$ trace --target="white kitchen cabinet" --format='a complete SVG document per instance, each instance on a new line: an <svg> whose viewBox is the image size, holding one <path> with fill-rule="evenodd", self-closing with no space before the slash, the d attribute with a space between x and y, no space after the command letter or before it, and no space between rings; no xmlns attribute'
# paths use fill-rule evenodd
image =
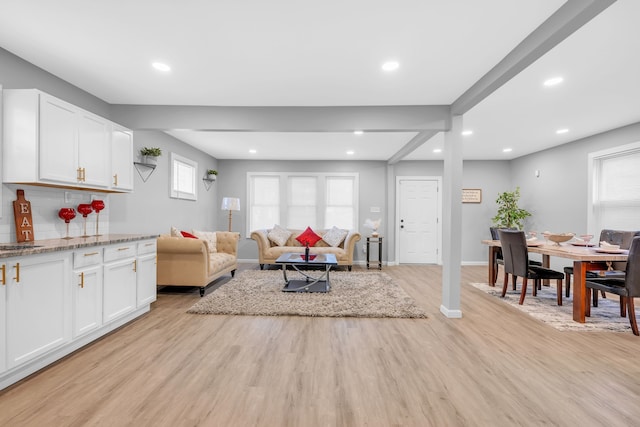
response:
<svg viewBox="0 0 640 427"><path fill-rule="evenodd" d="M41 254L19 255L0 258L0 390L18 381L149 311L151 302L155 299L155 270L156 240L150 236L123 240L116 235L113 243L83 246L67 249L68 243L62 240L59 247ZM150 282L154 282L153 293L149 290Z"/></svg>
<svg viewBox="0 0 640 427"><path fill-rule="evenodd" d="M70 256L68 252L58 252L58 253L9 258L3 261L6 266L6 358L7 370L20 365L63 345L71 340L71 289L68 285L70 278Z"/></svg>
<svg viewBox="0 0 640 427"><path fill-rule="evenodd" d="M103 295L103 322L106 323L118 318L132 311L136 308L136 243L134 242L129 244L108 246L104 251L104 272Z"/></svg>
<svg viewBox="0 0 640 427"><path fill-rule="evenodd" d="M118 192L118 188L112 186L112 134L115 124L103 118L35 89L13 89L4 91L4 108L3 181L10 183L28 183L54 186L93 189ZM124 148L120 148L120 157L125 156ZM132 159L132 145L128 158Z"/></svg>
<svg viewBox="0 0 640 427"><path fill-rule="evenodd" d="M102 249L98 248L93 248L86 250L78 250L74 252L74 269L71 282L71 286L73 291L73 305L74 309L73 330L73 337L75 338L98 328L102 325L102 304L103 282Z"/></svg>
<svg viewBox="0 0 640 427"><path fill-rule="evenodd" d="M155 301L157 297L157 271L156 267L157 263L157 245L155 240L151 241L146 241L138 243L138 252L136 273L137 275L137 307L147 305Z"/></svg>
<svg viewBox="0 0 640 427"><path fill-rule="evenodd" d="M77 115L78 127L77 150L77 170L81 171L82 184L98 187L109 187L110 183L110 138L111 124L105 119L87 112L80 110Z"/></svg>
<svg viewBox="0 0 640 427"><path fill-rule="evenodd" d="M111 188L124 191L132 191L134 178L133 173L133 136L131 131L120 126L113 124L111 128Z"/></svg>
<svg viewBox="0 0 640 427"><path fill-rule="evenodd" d="M0 314L0 349L4 349L0 353L0 373L4 372L7 368L6 363L6 344L6 315ZM0 265L0 308L5 313L6 301L6 277L6 263L2 262Z"/></svg>

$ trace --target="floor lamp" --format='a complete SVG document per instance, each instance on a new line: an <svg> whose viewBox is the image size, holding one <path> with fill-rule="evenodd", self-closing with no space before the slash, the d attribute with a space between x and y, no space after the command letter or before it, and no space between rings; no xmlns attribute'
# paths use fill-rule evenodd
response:
<svg viewBox="0 0 640 427"><path fill-rule="evenodd" d="M240 199L232 197L224 197L222 200L221 210L229 210L228 225L228 231L230 232L232 229L232 211L240 211Z"/></svg>

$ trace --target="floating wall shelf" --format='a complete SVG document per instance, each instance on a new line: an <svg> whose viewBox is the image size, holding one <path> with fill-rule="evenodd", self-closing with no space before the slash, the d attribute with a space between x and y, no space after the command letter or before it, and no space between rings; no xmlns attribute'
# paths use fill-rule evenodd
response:
<svg viewBox="0 0 640 427"><path fill-rule="evenodd" d="M203 178L204 185L207 191L209 191L212 185L216 180L214 174L214 178L213 179L209 178L209 175L205 175Z"/></svg>
<svg viewBox="0 0 640 427"><path fill-rule="evenodd" d="M146 182L156 168L156 164L144 163L138 162L134 162L134 165L139 174L143 181L144 182Z"/></svg>

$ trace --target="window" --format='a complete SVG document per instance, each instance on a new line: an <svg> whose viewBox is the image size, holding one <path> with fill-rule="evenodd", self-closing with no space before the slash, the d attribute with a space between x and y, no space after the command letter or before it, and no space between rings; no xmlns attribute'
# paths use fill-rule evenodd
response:
<svg viewBox="0 0 640 427"><path fill-rule="evenodd" d="M249 227L248 231L271 228L275 224L279 224L280 220L280 176L272 176L256 175L249 177L248 181L249 187L249 213L248 217Z"/></svg>
<svg viewBox="0 0 640 427"><path fill-rule="evenodd" d="M175 198L191 200L197 200L197 196L196 189L197 163L174 153L171 153L171 188L170 197Z"/></svg>
<svg viewBox="0 0 640 427"><path fill-rule="evenodd" d="M589 230L597 231L603 229L640 230L640 167L640 142L621 147L589 154L591 178L590 205Z"/></svg>
<svg viewBox="0 0 640 427"><path fill-rule="evenodd" d="M250 173L248 175L249 213L247 221L248 233L254 230L272 228L274 224L293 229L303 229L309 226L313 228L330 228L334 226L345 229L353 229L357 223L358 187L358 175L353 173L349 174L297 173Z"/></svg>

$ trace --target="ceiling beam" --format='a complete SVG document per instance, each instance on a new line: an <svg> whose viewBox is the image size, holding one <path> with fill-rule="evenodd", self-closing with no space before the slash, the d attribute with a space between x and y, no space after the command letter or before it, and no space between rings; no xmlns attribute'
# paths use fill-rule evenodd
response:
<svg viewBox="0 0 640 427"><path fill-rule="evenodd" d="M419 133L406 144L391 157L387 162L388 165L392 165L397 163L403 159L406 156L422 145L425 142L430 139L434 136L440 131L430 130L428 131L423 131Z"/></svg>
<svg viewBox="0 0 640 427"><path fill-rule="evenodd" d="M111 119L135 130L177 130L186 129L204 131L245 131L268 132L349 132L360 130L372 132L379 131L421 131L426 130L443 131L450 127L450 106L357 106L313 107L235 107L213 106L179 106L111 105Z"/></svg>
<svg viewBox="0 0 640 427"><path fill-rule="evenodd" d="M569 0L538 27L495 66L456 100L451 106L452 115L463 115L520 72L542 56L615 2L617 0Z"/></svg>

